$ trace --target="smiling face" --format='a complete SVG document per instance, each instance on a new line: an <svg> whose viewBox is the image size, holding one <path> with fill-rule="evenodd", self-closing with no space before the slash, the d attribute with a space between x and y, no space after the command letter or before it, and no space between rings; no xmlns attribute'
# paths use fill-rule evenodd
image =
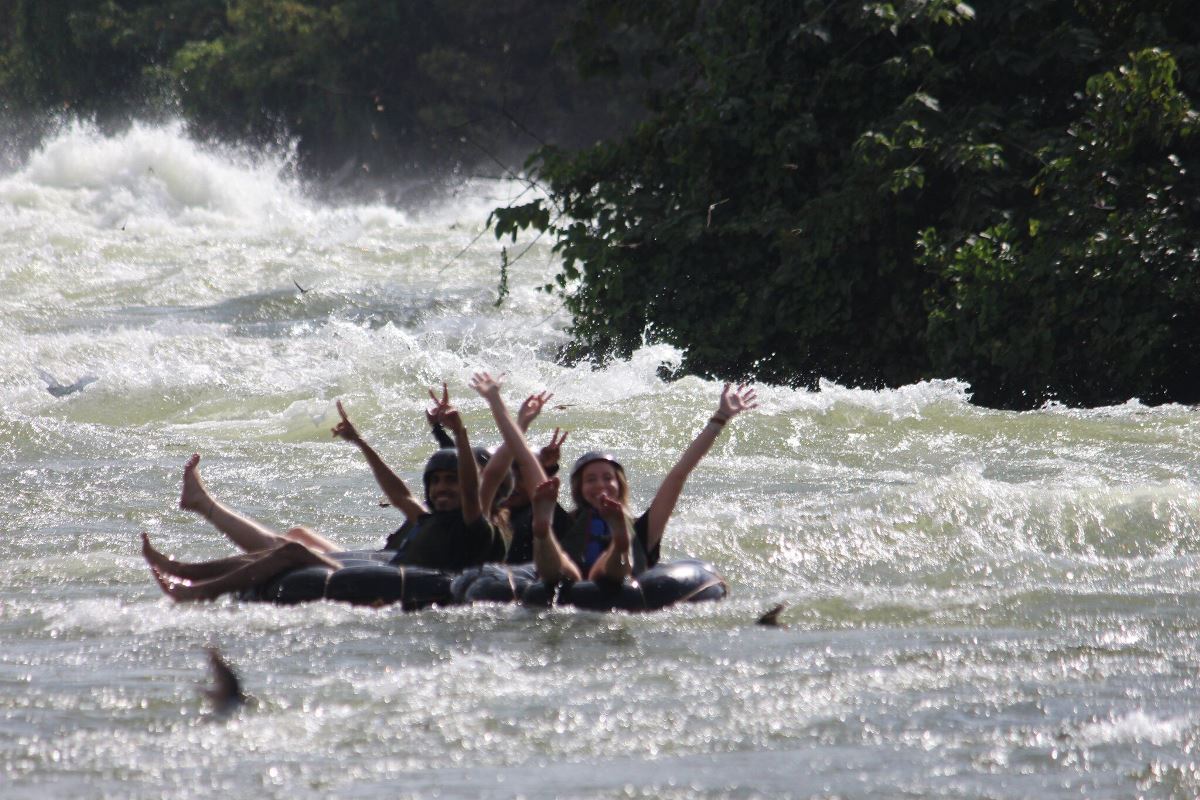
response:
<svg viewBox="0 0 1200 800"><path fill-rule="evenodd" d="M575 477L578 484L577 490L573 492L577 503L582 502L595 508L599 507L599 497L604 494L619 500L622 505L627 505L628 492L623 473L609 461L596 460L586 465Z"/></svg>
<svg viewBox="0 0 1200 800"><path fill-rule="evenodd" d="M461 507L461 499L457 472L448 470L435 470L429 476L428 490L427 494L431 508L435 511L449 511Z"/></svg>

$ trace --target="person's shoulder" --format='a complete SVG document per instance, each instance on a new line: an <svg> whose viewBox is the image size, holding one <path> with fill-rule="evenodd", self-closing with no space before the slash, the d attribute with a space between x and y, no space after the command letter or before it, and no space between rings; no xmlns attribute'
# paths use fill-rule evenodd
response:
<svg viewBox="0 0 1200 800"><path fill-rule="evenodd" d="M421 525L434 516L431 512L426 511L414 517L406 518L398 530L399 531L407 531L413 528Z"/></svg>

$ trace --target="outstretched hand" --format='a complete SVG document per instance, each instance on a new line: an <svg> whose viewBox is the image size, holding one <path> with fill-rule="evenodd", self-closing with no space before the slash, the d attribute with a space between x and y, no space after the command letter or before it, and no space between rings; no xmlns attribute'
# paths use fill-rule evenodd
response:
<svg viewBox="0 0 1200 800"><path fill-rule="evenodd" d="M498 397L500 392L500 384L498 380L493 378L486 372L482 371L473 374L470 383L471 388L478 392L483 397L488 400Z"/></svg>
<svg viewBox="0 0 1200 800"><path fill-rule="evenodd" d="M334 437L339 437L347 441L356 443L361 441L361 436L348 418L342 403L339 399L336 403L336 408L342 420L331 430Z"/></svg>
<svg viewBox="0 0 1200 800"><path fill-rule="evenodd" d="M529 396L521 405L518 411L517 418L517 423L524 430L528 430L528 428L541 412L545 406L553 396L554 394L544 391L537 394Z"/></svg>
<svg viewBox="0 0 1200 800"><path fill-rule="evenodd" d="M725 384L716 414L721 420L726 421L745 411L758 407L757 397L755 388L742 384L731 390L731 384Z"/></svg>

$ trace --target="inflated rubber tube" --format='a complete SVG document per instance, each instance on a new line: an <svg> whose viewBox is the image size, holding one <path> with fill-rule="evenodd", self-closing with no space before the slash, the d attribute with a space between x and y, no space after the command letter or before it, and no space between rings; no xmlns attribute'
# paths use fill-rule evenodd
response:
<svg viewBox="0 0 1200 800"><path fill-rule="evenodd" d="M583 581L553 587L537 580L533 565L488 564L467 570L458 576L430 569L389 564L395 554L388 551L355 551L329 554L344 565L338 570L316 566L287 571L245 598L287 605L326 599L359 605L379 606L400 603L407 611L438 604L466 604L480 602L522 603L532 606L547 606L552 602L597 611L652 611L682 602L703 602L723 599L729 590L724 579L710 563L691 559L664 563L642 573L637 579L619 583Z"/></svg>
<svg viewBox="0 0 1200 800"><path fill-rule="evenodd" d="M722 600L728 595L728 585L712 564L697 559L685 559L658 565L638 576L647 608L657 609L681 602L700 602Z"/></svg>
<svg viewBox="0 0 1200 800"><path fill-rule="evenodd" d="M565 582L556 587L544 582L532 584L523 595L523 602L530 606L548 606L553 602L559 605L568 605L587 610L600 611L622 610L631 612L648 610L638 580L632 579L619 583L604 581Z"/></svg>
<svg viewBox="0 0 1200 800"><path fill-rule="evenodd" d="M416 567L396 566L387 563L395 554L384 551L333 553L329 554L344 565L337 570L316 566L288 571L274 579L259 591L255 599L282 604L294 604L322 599L336 600L357 605L379 606L399 603L407 610L423 608L435 604L451 602L451 576L443 572Z"/></svg>
<svg viewBox="0 0 1200 800"><path fill-rule="evenodd" d="M346 565L365 563L375 563L390 564L396 555L396 551L386 550L370 550L368 551L342 551L329 553L328 556Z"/></svg>
<svg viewBox="0 0 1200 800"><path fill-rule="evenodd" d="M551 586L543 582L532 583L523 595L523 603L533 606L546 606L553 602L589 610L604 611L620 610L633 612L657 610L681 602L698 602L720 600L728 594L728 588L724 579L710 563L690 559L661 564L640 574L636 579L621 583L584 581Z"/></svg>
<svg viewBox="0 0 1200 800"><path fill-rule="evenodd" d="M309 567L286 571L255 591L243 594L243 599L265 601L285 605L290 605L322 599L325 593L325 587L332 570L324 567Z"/></svg>
<svg viewBox="0 0 1200 800"><path fill-rule="evenodd" d="M478 602L492 602L509 603L520 602L526 589L537 580L533 564L516 565L496 564L486 564L479 567L469 569L455 577L451 585L451 592L454 603L467 604Z"/></svg>

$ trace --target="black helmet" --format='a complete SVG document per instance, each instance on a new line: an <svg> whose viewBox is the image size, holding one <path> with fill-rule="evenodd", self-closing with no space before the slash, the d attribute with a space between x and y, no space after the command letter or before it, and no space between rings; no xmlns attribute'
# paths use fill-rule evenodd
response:
<svg viewBox="0 0 1200 800"><path fill-rule="evenodd" d="M603 461L612 464L614 468L624 474L624 468L611 454L599 451L590 451L581 455L575 462L571 470L570 476L573 480L577 474L585 467L589 464L598 461Z"/></svg>
<svg viewBox="0 0 1200 800"><path fill-rule="evenodd" d="M486 466L490 460L493 452L483 447L473 447L473 451L476 461L480 467Z"/></svg>

